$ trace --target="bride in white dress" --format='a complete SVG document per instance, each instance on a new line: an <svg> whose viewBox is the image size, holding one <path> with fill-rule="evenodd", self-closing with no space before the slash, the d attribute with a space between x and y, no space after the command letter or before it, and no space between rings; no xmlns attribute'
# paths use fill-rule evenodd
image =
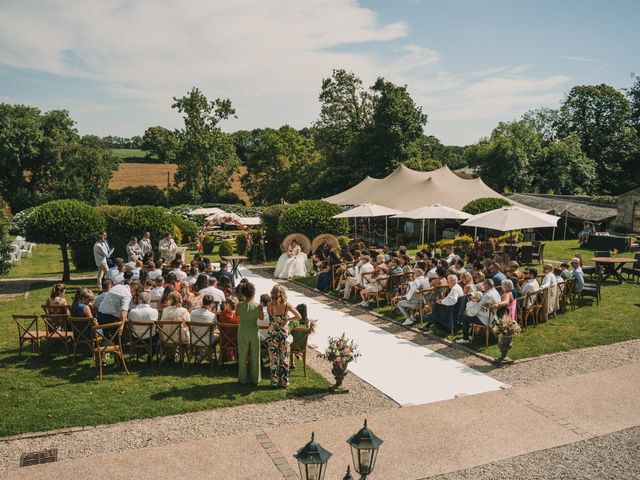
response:
<svg viewBox="0 0 640 480"><path fill-rule="evenodd" d="M300 246L296 240L293 240L285 253L282 254L278 260L274 274L275 278L287 279L295 277L307 276L307 268L306 263L307 259L307 255L302 251Z"/></svg>

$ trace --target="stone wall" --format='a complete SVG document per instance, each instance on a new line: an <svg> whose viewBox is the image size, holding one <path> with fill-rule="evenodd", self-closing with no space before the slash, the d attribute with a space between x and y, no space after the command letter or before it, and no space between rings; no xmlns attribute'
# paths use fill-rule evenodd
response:
<svg viewBox="0 0 640 480"><path fill-rule="evenodd" d="M617 223L625 227L629 231L633 231L634 215L634 207L636 203L640 205L640 188L627 193L618 197L618 201L617 208L618 212L617 219Z"/></svg>

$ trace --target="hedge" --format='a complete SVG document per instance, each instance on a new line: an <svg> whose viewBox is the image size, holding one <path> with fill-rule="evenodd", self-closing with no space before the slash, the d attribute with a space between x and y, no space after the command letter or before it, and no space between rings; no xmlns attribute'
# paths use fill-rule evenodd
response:
<svg viewBox="0 0 640 480"><path fill-rule="evenodd" d="M269 259L277 256L281 254L280 245L283 237L278 230L278 225L281 215L291 207L291 205L285 204L277 204L263 208L262 213L261 212L262 225L264 230L265 244L265 253Z"/></svg>
<svg viewBox="0 0 640 480"><path fill-rule="evenodd" d="M511 203L501 198L493 198L489 197L485 198L479 198L468 203L461 210L472 215L475 215L500 208L504 206L508 206L512 204Z"/></svg>
<svg viewBox="0 0 640 480"><path fill-rule="evenodd" d="M236 253L239 255L246 255L251 247L251 243L249 239L249 235L245 232L236 235Z"/></svg>
<svg viewBox="0 0 640 480"><path fill-rule="evenodd" d="M203 253L206 254L212 254L214 249L215 244L215 240L213 236L211 235L205 235L202 242L203 246Z"/></svg>
<svg viewBox="0 0 640 480"><path fill-rule="evenodd" d="M234 253L234 242L229 240L224 240L221 244L219 252L219 256L221 257L226 256L232 256Z"/></svg>
<svg viewBox="0 0 640 480"><path fill-rule="evenodd" d="M67 248L70 243L92 243L98 233L104 231L106 223L103 215L94 207L86 203L76 200L56 200L39 205L28 218L25 225L27 239L34 242L58 244L61 249L63 264L63 282L70 282L70 268Z"/></svg>
<svg viewBox="0 0 640 480"><path fill-rule="evenodd" d="M342 212L341 208L337 206L321 200L304 200L294 205L281 214L278 224L278 232L283 236L293 233L301 233L307 236L311 240L316 236L323 233L330 233L337 236L348 234L348 223L347 219L334 219L332 217Z"/></svg>
<svg viewBox="0 0 640 480"><path fill-rule="evenodd" d="M183 219L180 215L174 214L172 217L173 224L177 226L181 233L182 241L188 242L190 238L194 242L200 229L199 225L195 221Z"/></svg>
<svg viewBox="0 0 640 480"><path fill-rule="evenodd" d="M126 258L126 245L132 235L141 238L144 231L149 231L154 248L154 252L158 255L157 248L157 244L168 231L175 236L174 226L171 215L167 209L161 207L147 206L139 206L135 207L125 207L120 209L115 216L112 223L108 224L109 243L112 248L115 248L114 256ZM174 238L177 244L179 244L179 238Z"/></svg>
<svg viewBox="0 0 640 480"><path fill-rule="evenodd" d="M108 204L134 206L148 205L151 206L161 206L166 205L167 200L164 191L156 186L146 185L141 186L130 186L119 189L109 189L107 193Z"/></svg>

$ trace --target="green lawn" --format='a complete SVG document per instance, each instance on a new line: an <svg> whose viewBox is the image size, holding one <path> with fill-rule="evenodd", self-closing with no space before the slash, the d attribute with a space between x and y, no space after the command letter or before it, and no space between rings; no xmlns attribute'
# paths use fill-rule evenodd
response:
<svg viewBox="0 0 640 480"><path fill-rule="evenodd" d="M321 376L309 368L307 378L303 378L301 365L292 371L291 386L288 390L272 390L268 384L268 371L263 369L263 381L258 388L239 385L236 380L236 367L232 365L211 371L208 365L190 365L185 368L164 365L160 368L149 368L134 360L128 363L131 374L127 376L118 369L107 367L103 382L97 381L92 361L86 358L74 365L62 351L47 361L28 349L22 360L18 360L17 341L17 330L10 315L17 313L39 313L41 304L47 295L50 284L33 284L28 300L16 299L0 302L0 320L5 326L0 331L0 436L74 426L103 424L139 418L154 417L243 404L268 402L322 392L330 384ZM81 282L71 282L67 295L70 299Z"/></svg>
<svg viewBox="0 0 640 480"><path fill-rule="evenodd" d="M140 149L133 149L123 148L121 149L111 149L111 151L118 159L123 160L133 158L146 158L146 152Z"/></svg>
<svg viewBox="0 0 640 480"><path fill-rule="evenodd" d="M21 258L21 265L14 265L6 275L0 278L28 278L57 277L62 278L62 258L59 246L50 244L38 244L33 250L32 258ZM83 269L76 269L71 261L71 275L86 274L96 272L95 268ZM69 249L69 258L71 258L71 252Z"/></svg>

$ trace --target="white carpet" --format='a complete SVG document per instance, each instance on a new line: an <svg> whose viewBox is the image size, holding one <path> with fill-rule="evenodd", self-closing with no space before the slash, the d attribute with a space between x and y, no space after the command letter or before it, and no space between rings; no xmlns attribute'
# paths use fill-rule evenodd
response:
<svg viewBox="0 0 640 480"><path fill-rule="evenodd" d="M310 343L318 345L320 352L325 350L329 336L339 336L344 332L348 338L355 340L362 356L349 365L349 370L402 405L421 404L450 399L461 394L475 394L499 389L502 384L494 379L466 366L407 340L399 338L377 327L328 306L292 290L287 290L289 300L294 306L303 302L307 305L309 318L318 320L316 332L310 337ZM270 279L255 274L246 269L242 269L242 274L247 277L256 285L257 295L270 292L274 282Z"/></svg>

